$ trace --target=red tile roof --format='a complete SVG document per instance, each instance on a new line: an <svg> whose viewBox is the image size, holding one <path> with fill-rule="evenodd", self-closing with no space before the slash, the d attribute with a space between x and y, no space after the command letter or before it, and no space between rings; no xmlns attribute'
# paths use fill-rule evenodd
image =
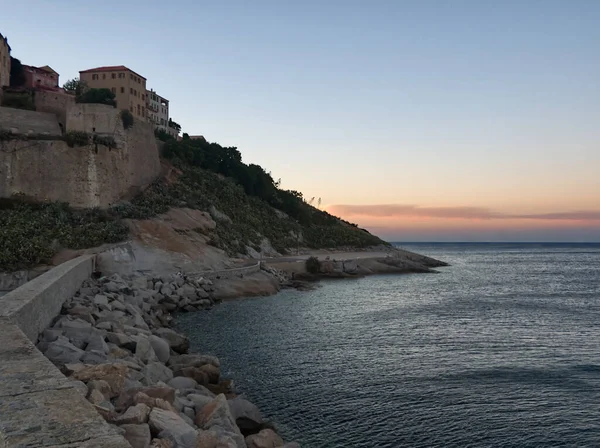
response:
<svg viewBox="0 0 600 448"><path fill-rule="evenodd" d="M83 73L108 72L125 71L127 71L131 72L142 78L146 80L148 79L123 65L118 65L120 66L104 66L86 70L80 71L80 74Z"/></svg>

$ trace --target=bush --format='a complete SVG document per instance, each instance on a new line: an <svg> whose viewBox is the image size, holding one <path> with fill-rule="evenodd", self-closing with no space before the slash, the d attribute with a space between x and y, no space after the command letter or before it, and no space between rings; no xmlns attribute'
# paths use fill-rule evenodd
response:
<svg viewBox="0 0 600 448"><path fill-rule="evenodd" d="M31 96L29 93L19 93L5 92L2 101L2 106L11 108L27 110L36 110Z"/></svg>
<svg viewBox="0 0 600 448"><path fill-rule="evenodd" d="M175 140L174 137L162 129L155 129L154 133L156 138L164 142L166 142L170 140Z"/></svg>
<svg viewBox="0 0 600 448"><path fill-rule="evenodd" d="M74 147L87 146L90 142L90 134L80 131L68 131L64 137L65 141L69 147Z"/></svg>
<svg viewBox="0 0 600 448"><path fill-rule="evenodd" d="M319 274L321 270L321 262L316 257L312 256L306 260L305 265L308 272L312 274Z"/></svg>
<svg viewBox="0 0 600 448"><path fill-rule="evenodd" d="M93 139L94 143L101 145L106 146L110 149L115 148L117 147L115 139L111 136L101 136L95 135Z"/></svg>
<svg viewBox="0 0 600 448"><path fill-rule="evenodd" d="M123 126L125 130L126 130L133 126L134 122L134 118L132 113L129 110L125 109L120 113Z"/></svg>
<svg viewBox="0 0 600 448"><path fill-rule="evenodd" d="M111 90L104 88L99 89L95 88L91 88L84 91L81 95L76 98L76 102L81 103L103 104L112 106L116 108L115 94Z"/></svg>
<svg viewBox="0 0 600 448"><path fill-rule="evenodd" d="M0 270L17 270L48 262L60 247L79 249L97 246L106 243L112 243L124 240L128 234L128 228L124 223L105 212L97 209L81 210L74 210L64 203L29 204L14 200L5 202L0 210Z"/></svg>

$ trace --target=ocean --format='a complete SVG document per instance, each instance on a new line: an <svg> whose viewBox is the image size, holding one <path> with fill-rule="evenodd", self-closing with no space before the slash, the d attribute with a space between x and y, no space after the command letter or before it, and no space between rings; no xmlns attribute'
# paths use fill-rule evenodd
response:
<svg viewBox="0 0 600 448"><path fill-rule="evenodd" d="M228 301L205 313L181 315L176 326L191 338L192 350L216 355L221 359L223 376L234 379L237 388L259 407L266 418L274 422L285 440L296 440L305 448L364 447L600 447L600 244L401 244L403 248L449 262L451 266L438 269L439 274L382 275L353 280L323 281L314 291L285 290L274 296Z"/></svg>

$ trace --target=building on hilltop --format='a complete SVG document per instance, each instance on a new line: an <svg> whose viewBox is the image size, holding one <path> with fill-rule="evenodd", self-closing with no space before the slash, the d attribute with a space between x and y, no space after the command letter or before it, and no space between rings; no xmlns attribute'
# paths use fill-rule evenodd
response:
<svg viewBox="0 0 600 448"><path fill-rule="evenodd" d="M2 87L10 85L10 75L11 63L10 58L11 48L8 43L7 38L0 33L0 92L2 89Z"/></svg>
<svg viewBox="0 0 600 448"><path fill-rule="evenodd" d="M135 116L139 118L143 121L147 121L146 106L146 78L138 74L125 66L106 66L80 71L80 80L85 82L89 88L105 88L111 90L115 95L116 102L119 109L127 109Z"/></svg>
<svg viewBox="0 0 600 448"><path fill-rule="evenodd" d="M59 85L59 74L49 66L37 67L27 65L23 65L23 69L25 77L25 83L23 87L33 89L39 89L37 88L52 90L60 90Z"/></svg>
<svg viewBox="0 0 600 448"><path fill-rule="evenodd" d="M147 119L153 124L155 128L163 131L168 132L169 110L169 101L159 95L152 89L146 91Z"/></svg>

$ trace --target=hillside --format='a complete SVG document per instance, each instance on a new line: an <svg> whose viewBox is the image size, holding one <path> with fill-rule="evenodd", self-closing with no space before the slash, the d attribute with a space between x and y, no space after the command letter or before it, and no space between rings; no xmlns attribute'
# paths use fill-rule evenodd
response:
<svg viewBox="0 0 600 448"><path fill-rule="evenodd" d="M0 204L0 270L17 270L49 262L53 255L62 248L81 249L122 241L128 238L130 225L127 220L147 220L167 212L171 208L189 208L208 212L217 225L213 229L201 228L196 229L212 245L222 249L232 256L256 255L266 250L283 254L300 247L315 248L359 248L387 244L368 232L308 204L299 192L280 189L279 184L261 166L244 164L238 150L199 140L186 139L180 142L169 140L165 143L163 163L169 173L130 201L119 203L107 210L74 210L62 203L33 204L19 198Z"/></svg>

